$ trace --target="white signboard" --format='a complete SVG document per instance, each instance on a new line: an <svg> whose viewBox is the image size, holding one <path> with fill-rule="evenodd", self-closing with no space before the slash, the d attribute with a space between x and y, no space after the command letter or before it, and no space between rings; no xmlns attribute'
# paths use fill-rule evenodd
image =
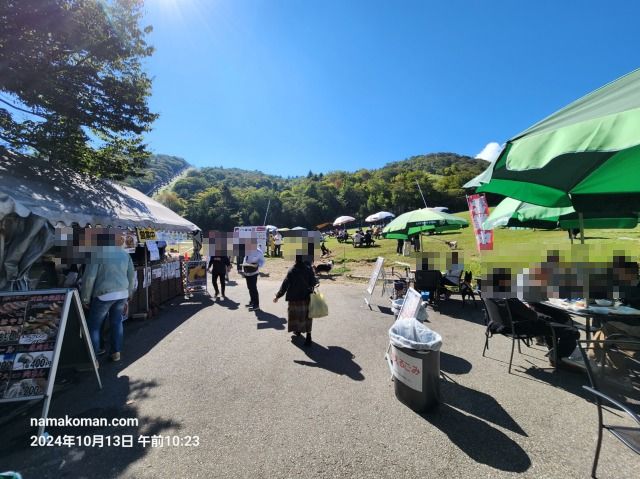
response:
<svg viewBox="0 0 640 479"><path fill-rule="evenodd" d="M369 295L372 294L383 267L384 259L383 257L378 257L376 262L366 290Z"/></svg>
<svg viewBox="0 0 640 479"><path fill-rule="evenodd" d="M405 296L403 304L399 312L397 320L407 318L411 318L418 319L419 310L422 306L421 294L414 289L413 288L409 288Z"/></svg>
<svg viewBox="0 0 640 479"><path fill-rule="evenodd" d="M262 251L266 251L267 235L267 230L265 226L241 226L234 228L234 236L239 239L245 241L250 239L257 240L258 245L261 246ZM250 250L246 250L247 254Z"/></svg>
<svg viewBox="0 0 640 479"><path fill-rule="evenodd" d="M398 349L392 346L391 357L393 368L393 376L409 387L419 392L422 392L422 359L412 357L404 353Z"/></svg>
<svg viewBox="0 0 640 479"><path fill-rule="evenodd" d="M152 261L156 261L160 259L160 257L158 247L156 241L147 241L146 244L148 249L150 253L150 260Z"/></svg>

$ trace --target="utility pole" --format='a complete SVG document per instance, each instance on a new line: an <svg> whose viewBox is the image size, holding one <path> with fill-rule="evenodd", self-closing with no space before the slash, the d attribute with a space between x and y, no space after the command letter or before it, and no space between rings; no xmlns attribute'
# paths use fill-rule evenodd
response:
<svg viewBox="0 0 640 479"><path fill-rule="evenodd" d="M267 209L266 211L264 220L263 225L264 226L266 226L267 219L270 206L270 200L269 198L268 203Z"/></svg>
<svg viewBox="0 0 640 479"><path fill-rule="evenodd" d="M423 194L421 188L417 179L415 180L421 196L423 200L425 207L426 208L427 208L427 204Z"/></svg>

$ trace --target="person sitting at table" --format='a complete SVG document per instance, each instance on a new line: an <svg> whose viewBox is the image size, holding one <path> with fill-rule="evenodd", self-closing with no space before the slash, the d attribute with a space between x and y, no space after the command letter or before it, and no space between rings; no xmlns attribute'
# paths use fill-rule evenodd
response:
<svg viewBox="0 0 640 479"><path fill-rule="evenodd" d="M450 286L457 287L460 285L460 281L462 274L464 270L464 264L460 262L458 252L453 252L451 259L451 264L446 272L443 277L443 286Z"/></svg>
<svg viewBox="0 0 640 479"><path fill-rule="evenodd" d="M363 235L362 235L360 230L357 230L353 238L353 243L354 247L357 246L361 246L363 239Z"/></svg>
<svg viewBox="0 0 640 479"><path fill-rule="evenodd" d="M571 316L567 313L542 303L548 300L550 289L553 297L557 289L550 282L553 273L550 268L537 265L523 270L517 277L516 281L517 289L517 298L530 309L538 313L541 319L549 322L555 333L557 341L557 355L559 359L569 356L576 349L579 332L572 324ZM555 347L551 336L545 335L544 340L550 350ZM549 354L550 362L553 362L553 355Z"/></svg>
<svg viewBox="0 0 640 479"><path fill-rule="evenodd" d="M372 231L370 229L365 232L363 240L365 246L369 247L372 245L373 241L372 235Z"/></svg>

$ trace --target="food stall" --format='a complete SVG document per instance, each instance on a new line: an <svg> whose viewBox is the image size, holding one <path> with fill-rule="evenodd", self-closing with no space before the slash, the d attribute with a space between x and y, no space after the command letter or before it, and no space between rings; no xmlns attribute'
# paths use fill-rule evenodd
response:
<svg viewBox="0 0 640 479"><path fill-rule="evenodd" d="M115 229L119 244L131 254L137 271L138 286L130 305L130 314L146 316L152 306L158 305L182 293L181 265L178 255L167 254L167 249L179 242L192 239L197 253L198 227L169 209L135 189L81 174L67 168L55 166L48 162L0 152L0 268L0 290L31 290L62 286L61 270L68 259L55 256L55 250L50 249L54 244L74 256L80 231L85 228L103 227ZM43 260L43 254L52 253L49 260Z"/></svg>

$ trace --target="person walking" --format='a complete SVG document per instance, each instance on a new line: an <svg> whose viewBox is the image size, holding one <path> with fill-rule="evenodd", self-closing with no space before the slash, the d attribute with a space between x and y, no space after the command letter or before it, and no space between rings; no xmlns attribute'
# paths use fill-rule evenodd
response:
<svg viewBox="0 0 640 479"><path fill-rule="evenodd" d="M249 309L249 311L257 311L260 309L259 302L259 293L257 287L257 281L260 268L265 265L264 255L260 246L258 245L256 249L244 256L242 267L250 297L250 302L246 305Z"/></svg>
<svg viewBox="0 0 640 479"><path fill-rule="evenodd" d="M312 333L312 319L308 317L310 296L318 282L311 266L304 259L304 255L297 255L295 263L289 270L279 290L273 300L275 304L283 295L288 303L288 332L292 332L296 336L300 336L303 332L306 333L305 343L306 347L312 344L311 331Z"/></svg>
<svg viewBox="0 0 640 479"><path fill-rule="evenodd" d="M211 256L208 266L208 270L212 275L212 281L215 293L215 297L216 299L220 297L220 291L222 294L222 300L225 300L225 281L228 270L230 268L231 264L229 256L224 256ZM220 290L218 287L218 278L220 282Z"/></svg>
<svg viewBox="0 0 640 479"><path fill-rule="evenodd" d="M401 255L403 254L404 246L404 240L402 239L398 239L397 242L396 254Z"/></svg>
<svg viewBox="0 0 640 479"><path fill-rule="evenodd" d="M97 245L97 249L91 245L92 250L90 259L84 271L80 293L82 303L89 310L87 322L90 336L94 351L98 354L104 353L100 349L100 334L104 321L108 316L110 325L111 353L111 360L120 361L123 338L123 329L122 320L129 298L134 294L135 270L130 255L122 248L116 245L114 232L99 233L91 232L87 229L85 233L86 237L94 236L94 240L90 239L88 244Z"/></svg>

